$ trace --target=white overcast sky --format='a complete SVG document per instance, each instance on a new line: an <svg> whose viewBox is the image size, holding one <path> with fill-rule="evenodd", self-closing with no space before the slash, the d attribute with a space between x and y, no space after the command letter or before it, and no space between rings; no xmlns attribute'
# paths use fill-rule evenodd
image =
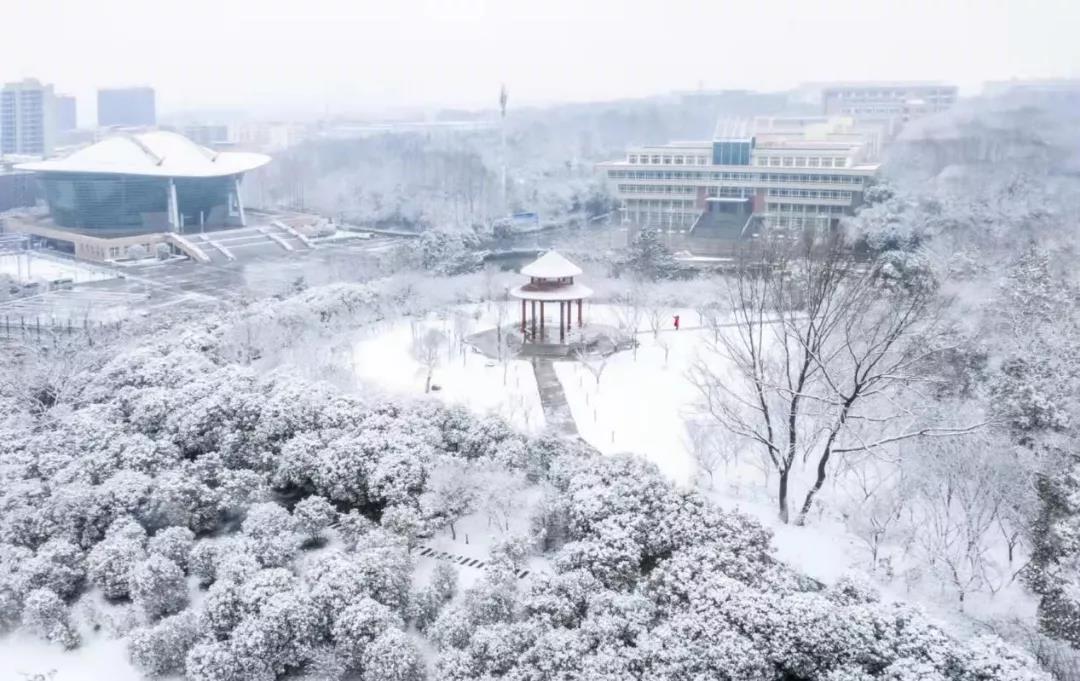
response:
<svg viewBox="0 0 1080 681"><path fill-rule="evenodd" d="M897 79L944 79L974 93L984 79L1080 76L1080 0L468 0L0 0L5 25L0 33L0 81L35 76L79 97L80 119L90 121L96 87L146 83L156 87L162 111L241 109L260 115L371 112L389 108L447 106L494 106L500 82L507 82L513 104L610 99L698 87L776 90L810 80Z"/></svg>

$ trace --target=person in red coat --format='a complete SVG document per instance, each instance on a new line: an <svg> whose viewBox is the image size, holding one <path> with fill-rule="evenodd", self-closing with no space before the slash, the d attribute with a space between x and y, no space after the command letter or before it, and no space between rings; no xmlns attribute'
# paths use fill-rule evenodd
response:
<svg viewBox="0 0 1080 681"><path fill-rule="evenodd" d="M680 315L674 315L674 327L676 331L679 330L680 319Z"/></svg>

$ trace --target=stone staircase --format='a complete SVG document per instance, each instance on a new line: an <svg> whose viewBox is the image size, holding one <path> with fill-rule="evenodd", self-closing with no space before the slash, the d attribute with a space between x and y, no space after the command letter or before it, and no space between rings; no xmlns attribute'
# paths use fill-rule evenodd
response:
<svg viewBox="0 0 1080 681"><path fill-rule="evenodd" d="M226 264L231 262L284 252L305 251L311 248L310 243L295 231L289 230L275 224L264 225L233 229L183 234L183 237L208 257L209 261L214 264Z"/></svg>

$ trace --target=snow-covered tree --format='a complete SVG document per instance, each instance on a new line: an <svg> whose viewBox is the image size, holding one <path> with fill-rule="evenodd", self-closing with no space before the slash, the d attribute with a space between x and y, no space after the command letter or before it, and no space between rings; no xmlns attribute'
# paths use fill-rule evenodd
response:
<svg viewBox="0 0 1080 681"><path fill-rule="evenodd" d="M421 681L424 677L424 668L420 654L416 646L402 630L391 627L383 632L364 648L362 658L362 681Z"/></svg>
<svg viewBox="0 0 1080 681"><path fill-rule="evenodd" d="M66 648L76 648L80 642L80 637L71 624L67 607L57 594L49 589L40 588L27 593L23 607L22 620L25 626L37 635L48 641L58 643Z"/></svg>
<svg viewBox="0 0 1080 681"><path fill-rule="evenodd" d="M188 604L188 590L183 570L173 561L160 555L155 554L135 564L131 570L129 591L133 602L153 621L163 616L177 613Z"/></svg>
<svg viewBox="0 0 1080 681"><path fill-rule="evenodd" d="M158 676L181 673L184 669L184 661L189 651L199 639L201 632L196 614L190 609L175 615L164 618L152 626L136 629L129 634L128 649L132 662L140 669L150 676Z"/></svg>
<svg viewBox="0 0 1080 681"><path fill-rule="evenodd" d="M188 567L189 559L194 546L195 535L188 528L175 526L160 530L151 537L147 544L147 552L152 555L159 555L171 561L186 571Z"/></svg>
<svg viewBox="0 0 1080 681"><path fill-rule="evenodd" d="M333 506L323 496L311 495L297 503L292 512L297 532L303 536L307 542L314 542L321 538L326 529L330 527L337 519L337 513Z"/></svg>
<svg viewBox="0 0 1080 681"><path fill-rule="evenodd" d="M302 538L296 531L296 522L286 509L273 502L264 502L249 507L242 527L243 533L252 540L252 546L255 556L263 566L272 567L286 565L294 557L300 546Z"/></svg>
<svg viewBox="0 0 1080 681"><path fill-rule="evenodd" d="M352 669L361 669L367 649L380 635L392 628L400 629L403 625L400 617L387 607L367 597L361 597L353 602L338 614L333 625L332 633L335 649L339 657Z"/></svg>

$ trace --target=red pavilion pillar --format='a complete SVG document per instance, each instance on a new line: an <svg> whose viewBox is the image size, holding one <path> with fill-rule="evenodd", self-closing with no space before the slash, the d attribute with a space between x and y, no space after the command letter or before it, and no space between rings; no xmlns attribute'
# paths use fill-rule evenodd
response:
<svg viewBox="0 0 1080 681"><path fill-rule="evenodd" d="M583 324L582 323L582 299L577 299L578 313L578 327L581 328Z"/></svg>
<svg viewBox="0 0 1080 681"><path fill-rule="evenodd" d="M544 301L540 300L540 338L542 342L544 340L545 324L544 305Z"/></svg>
<svg viewBox="0 0 1080 681"><path fill-rule="evenodd" d="M523 337L526 332L526 303L525 299L521 299L521 330Z"/></svg>
<svg viewBox="0 0 1080 681"><path fill-rule="evenodd" d="M532 331L531 338L532 342L535 342L536 336L536 301L530 301L531 313L531 323Z"/></svg>
<svg viewBox="0 0 1080 681"><path fill-rule="evenodd" d="M565 317L566 305L565 301L559 301L559 327L560 343L565 342L565 333L566 329L565 322Z"/></svg>

